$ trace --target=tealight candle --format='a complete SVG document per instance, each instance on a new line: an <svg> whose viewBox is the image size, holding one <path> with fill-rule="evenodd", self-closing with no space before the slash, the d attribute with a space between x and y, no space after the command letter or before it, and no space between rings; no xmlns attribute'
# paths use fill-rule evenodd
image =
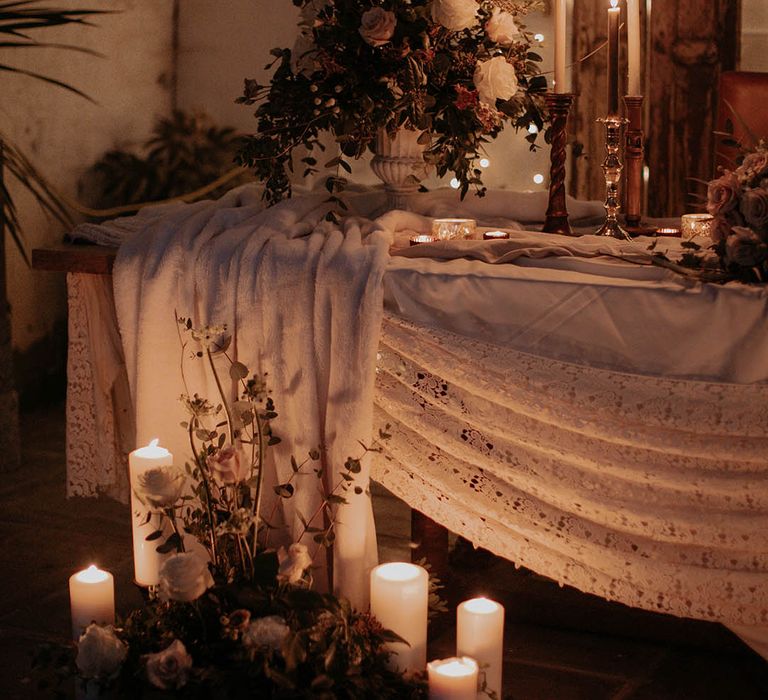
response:
<svg viewBox="0 0 768 700"><path fill-rule="evenodd" d="M478 680L479 670L478 663L472 658L463 657L431 661L427 666L428 672L429 694L429 700L476 700L478 693Z"/></svg>
<svg viewBox="0 0 768 700"><path fill-rule="evenodd" d="M133 546L135 581L140 586L156 586L159 581L159 569L166 555L159 554L155 549L163 540L146 541L146 537L157 529L157 523L150 520L151 509L139 501L134 492L141 474L153 468L173 465L173 455L166 449L158 445L158 440L152 440L149 445L139 448L129 454L129 472L130 478Z"/></svg>
<svg viewBox="0 0 768 700"><path fill-rule="evenodd" d="M426 243L431 243L435 241L435 239L432 235L424 234L412 236L409 240L410 246Z"/></svg>
<svg viewBox="0 0 768 700"><path fill-rule="evenodd" d="M664 227L655 229L658 236L663 236L680 237L680 229L672 227Z"/></svg>
<svg viewBox="0 0 768 700"><path fill-rule="evenodd" d="M434 219L432 225L432 235L439 240L464 239L468 238L474 234L476 227L476 223L475 219L447 218L441 219Z"/></svg>
<svg viewBox="0 0 768 700"><path fill-rule="evenodd" d="M714 224L714 216L703 213L684 214L681 219L681 237L685 240L689 240L696 237L711 237L712 231Z"/></svg>
<svg viewBox="0 0 768 700"><path fill-rule="evenodd" d="M500 240L509 239L510 237L509 233L505 231L488 231L483 233L483 240Z"/></svg>
<svg viewBox="0 0 768 700"><path fill-rule="evenodd" d="M428 611L428 573L423 567L408 563L387 563L375 567L371 573L371 612L384 627L391 630L409 643L393 642L388 647L393 653L389 660L390 668L406 672L422 672L426 664L427 621Z"/></svg>
<svg viewBox="0 0 768 700"><path fill-rule="evenodd" d="M71 608L72 634L74 640L78 640L84 629L92 622L103 624L114 624L115 620L114 595L114 578L109 572L98 569L94 564L85 569L72 575L69 580L69 588Z"/></svg>
<svg viewBox="0 0 768 700"><path fill-rule="evenodd" d="M500 699L502 695L503 636L504 630L504 609L502 605L487 598L475 598L461 603L457 609L457 655L470 657L476 660L484 669L487 689L495 692Z"/></svg>

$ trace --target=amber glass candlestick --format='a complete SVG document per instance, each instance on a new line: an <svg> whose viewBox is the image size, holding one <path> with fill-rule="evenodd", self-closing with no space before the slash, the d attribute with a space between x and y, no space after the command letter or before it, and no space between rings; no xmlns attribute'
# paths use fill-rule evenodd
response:
<svg viewBox="0 0 768 700"><path fill-rule="evenodd" d="M625 177L624 200L626 227L629 233L635 235L652 233L654 229L643 226L642 221L644 144L644 136L642 114L643 96L624 96L628 123L625 138Z"/></svg>
<svg viewBox="0 0 768 700"><path fill-rule="evenodd" d="M564 93L546 93L545 100L550 117L551 125L550 179L549 200L545 223L543 228L544 232L573 235L568 218L565 187L566 163L567 128L568 115L574 98L574 94Z"/></svg>

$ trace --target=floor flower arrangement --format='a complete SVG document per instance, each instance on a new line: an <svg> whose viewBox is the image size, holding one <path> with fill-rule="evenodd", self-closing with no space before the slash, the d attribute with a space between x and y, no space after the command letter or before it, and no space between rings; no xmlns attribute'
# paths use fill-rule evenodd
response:
<svg viewBox="0 0 768 700"><path fill-rule="evenodd" d="M262 514L264 457L269 447L279 441L269 425L277 415L264 378L228 356L229 340L224 327L194 328L188 319L178 319L183 355L206 364L220 392L216 402L188 392L181 397L190 417L181 425L188 435L191 459L184 467L168 466L149 468L133 487L136 495L149 510L148 519L156 528L146 539L157 542L157 551L168 554L160 570L159 586L148 595L147 603L113 626L90 623L76 644L60 650L42 649L38 662L47 681L75 676L89 695L133 698L169 695L185 697L356 698L418 698L427 695L424 677L407 677L389 668L387 643L401 640L366 612L355 611L345 599L313 590L312 563L319 549L333 545L334 506L343 503L360 469L360 458L348 458L335 487L325 490L321 507L311 516L301 518L305 530L289 547L271 547L274 513ZM292 477L273 488L276 499L292 498L296 476L313 473L323 489L323 471L318 450L311 450L302 461L292 458ZM226 358L230 379L239 386L237 400L230 401L219 375L220 357Z"/></svg>

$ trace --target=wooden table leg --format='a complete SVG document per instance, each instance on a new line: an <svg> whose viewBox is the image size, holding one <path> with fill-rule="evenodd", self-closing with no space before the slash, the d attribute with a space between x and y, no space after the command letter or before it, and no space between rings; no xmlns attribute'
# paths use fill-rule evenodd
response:
<svg viewBox="0 0 768 700"><path fill-rule="evenodd" d="M433 574L445 582L449 573L448 554L448 530L443 526L437 523L417 510L411 509L411 539L414 546L411 553L411 561L416 562L423 558L429 563Z"/></svg>

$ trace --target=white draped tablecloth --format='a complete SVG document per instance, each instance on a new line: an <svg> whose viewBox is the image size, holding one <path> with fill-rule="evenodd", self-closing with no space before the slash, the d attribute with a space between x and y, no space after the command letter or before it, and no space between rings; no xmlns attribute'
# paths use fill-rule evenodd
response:
<svg viewBox="0 0 768 700"><path fill-rule="evenodd" d="M506 223L513 229L511 241L443 243L405 248L390 257L382 279L384 308L373 397L376 424L390 423L392 436L372 467L372 477L423 512L480 545L564 583L633 606L728 624L757 648L768 621L768 299L765 288L695 283L667 270L617 259L621 257L641 262L646 242L623 243L592 237L572 239L520 230L511 220L534 220L544 200L495 192L488 200L460 205L447 194L429 195L420 216L398 212L385 213L372 227L396 245L428 226L429 216L463 211L495 226ZM88 463L86 450L74 451L78 443L105 434L92 408L84 408L84 389L114 395L114 356L96 349L102 338L111 338L107 279L70 276L71 344L91 359L70 356L70 493L91 493L105 489L124 496L116 460ZM116 402L101 397L101 420L112 421ZM111 447L121 442L114 424L106 434ZM596 213L594 207L575 202L584 214Z"/></svg>

